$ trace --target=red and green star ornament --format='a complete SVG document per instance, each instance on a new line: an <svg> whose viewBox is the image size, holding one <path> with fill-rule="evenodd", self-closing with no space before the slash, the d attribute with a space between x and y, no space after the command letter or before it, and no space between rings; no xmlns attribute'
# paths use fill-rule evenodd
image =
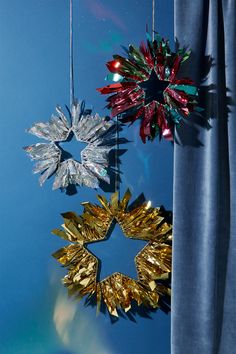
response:
<svg viewBox="0 0 236 354"><path fill-rule="evenodd" d="M127 56L113 55L114 60L107 62L107 67L110 72L106 79L114 81L116 83L97 89L101 94L113 94L106 99L108 103L107 108L111 109L111 113L112 117L118 116L123 123L132 123L141 118L140 135L142 140L145 144L146 139L153 140L157 135L161 139L162 137L168 140L173 140L174 127L180 123L181 119L189 116L191 112L201 110L197 105L198 93L198 89L192 80L188 78L177 79L177 75L181 64L189 58L191 52L182 47L175 52L172 52L168 41L160 37L159 33L155 33L154 41L147 33L147 45L143 41L138 48L130 44L128 49L124 48Z"/></svg>

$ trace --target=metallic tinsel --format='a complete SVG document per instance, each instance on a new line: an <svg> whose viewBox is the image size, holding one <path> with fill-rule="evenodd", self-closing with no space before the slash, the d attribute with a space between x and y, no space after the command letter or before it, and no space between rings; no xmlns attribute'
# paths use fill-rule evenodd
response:
<svg viewBox="0 0 236 354"><path fill-rule="evenodd" d="M109 183L110 179L107 170L109 163L109 152L115 144L115 138L116 126L113 121L99 116L98 114L93 115L84 109L84 103L75 101L70 112L71 122L67 118L59 106L56 107L56 115L52 115L51 119L47 122L43 122L35 123L27 132L50 142L46 143L38 143L24 148L32 160L38 161L33 170L34 173L41 173L39 180L40 186L53 174L55 174L53 189L64 188L71 184L83 185L88 187L95 188L99 187L99 179ZM67 141L71 133L75 136L76 140L88 144L81 152L81 162L77 161L72 158L62 161L62 152L58 143Z"/></svg>
<svg viewBox="0 0 236 354"><path fill-rule="evenodd" d="M168 140L173 140L174 127L184 118L189 116L192 111L202 111L197 105L198 90L193 81L188 78L179 79L177 76L181 64L190 57L190 52L183 48L177 48L176 52L172 52L168 41L160 37L156 32L153 41L148 33L147 36L147 45L142 41L138 49L131 44L128 49L124 48L127 56L113 55L114 60L107 63L107 67L111 73L106 78L117 83L96 89L103 94L111 94L107 99L108 103L107 107L111 109L112 116L118 115L124 123L130 122L132 123L141 118L140 135L144 143L148 139L153 140L156 136L163 137Z"/></svg>
<svg viewBox="0 0 236 354"><path fill-rule="evenodd" d="M102 300L106 305L110 314L118 316L117 309L122 309L126 312L130 310L133 300L148 307L162 308L162 299L170 296L170 284L164 282L168 277L171 271L171 254L172 226L166 216L164 208L152 208L150 202L145 202L139 206L132 209L128 207L131 194L128 189L120 201L117 192L112 195L110 203L104 196L98 196L101 206L87 202L82 203L85 212L80 216L73 212L63 213L64 222L61 229L56 229L51 232L70 242L71 244L57 251L54 256L62 265L68 269L68 274L64 277L63 282L68 289L69 295L80 298L86 295L95 297L99 310ZM114 273L101 281L97 281L98 265L98 259L86 249L86 244L106 239L109 228L114 221L119 224L125 236L134 239L147 240L147 245L134 257L137 271L137 280L120 273Z"/></svg>

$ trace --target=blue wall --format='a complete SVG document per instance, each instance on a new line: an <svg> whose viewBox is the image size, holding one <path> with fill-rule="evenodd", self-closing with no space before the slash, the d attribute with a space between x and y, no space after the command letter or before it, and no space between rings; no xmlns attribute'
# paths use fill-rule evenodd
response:
<svg viewBox="0 0 236 354"><path fill-rule="evenodd" d="M0 52L1 162L1 222L0 277L1 291L0 300L0 354L165 354L170 353L169 337L170 333L170 316L158 311L153 313L150 319L138 316L132 321L123 317L113 325L108 316L100 315L95 318L95 309L68 301L65 290L60 284L60 279L64 272L52 258L51 254L66 243L49 233L61 224L60 212L71 210L82 212L80 202L88 200L95 201L96 191L83 188L75 196L68 196L58 191L51 192L52 180L48 181L43 188L39 187L37 177L31 174L32 164L22 150L23 146L39 141L23 131L35 121L48 120L57 103L63 105L69 103L68 20L68 1L64 0L11 0L0 0ZM122 53L120 45L139 44L140 40L145 38L145 23L151 24L151 0L81 0L75 1L76 22L78 23L76 37L76 75L78 79L78 96L82 98L100 114L105 114L105 97L99 95L95 89L104 85L103 80L107 73L105 64L111 57L113 53ZM172 147L168 142L142 144L138 136L138 124L130 128L124 128L123 135L133 142L127 145L128 151L122 156L122 193L128 186L132 191L135 199L141 192L157 206L161 204L172 209ZM109 257L104 260L104 273L108 271L109 266L118 271L123 269L141 246L116 237L111 238L111 247L119 248L123 257ZM156 8L156 22L158 31L173 42L173 0L158 0ZM108 242L106 248L98 250L101 259L107 255Z"/></svg>

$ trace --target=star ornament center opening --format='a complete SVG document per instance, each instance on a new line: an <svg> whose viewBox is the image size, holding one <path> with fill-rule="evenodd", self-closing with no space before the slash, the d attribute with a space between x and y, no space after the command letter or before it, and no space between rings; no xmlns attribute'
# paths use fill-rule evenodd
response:
<svg viewBox="0 0 236 354"><path fill-rule="evenodd" d="M165 104L164 93L165 89L169 86L169 82L162 80L159 79L155 71L153 69L150 76L146 81L141 82L139 85L143 90L145 95L145 103L146 105L152 102L153 101L159 102L161 104Z"/></svg>
<svg viewBox="0 0 236 354"><path fill-rule="evenodd" d="M119 272L127 275L132 278L137 279L137 272L134 260L135 256L142 250L147 243L148 242L143 240L137 239L132 239L125 236L118 222L114 218L109 229L105 239L100 241L87 244L86 245L87 250L97 257L99 262L99 269L97 279L99 281L109 276L113 273Z"/></svg>
<svg viewBox="0 0 236 354"><path fill-rule="evenodd" d="M51 232L70 242L68 246L62 248L52 255L69 271L63 279L63 283L68 289L68 294L77 298L88 296L88 300L95 298L99 310L102 300L105 304L110 314L118 317L118 310L130 311L133 300L139 305L143 305L154 308L162 307L162 299L170 296L170 287L162 280L168 278L171 271L171 252L172 226L167 216L167 212L162 208L152 208L149 202L145 202L138 206L133 208L128 207L131 194L128 189L120 201L117 192L112 195L110 202L103 196L97 196L101 206L87 202L82 203L85 211L80 216L73 212L63 213L64 222L61 229L56 229ZM96 256L88 251L86 244L106 239L110 227L114 220L119 224L125 236L132 239L140 239L148 242L146 246L137 254L134 260L137 272L137 280L118 272L114 273L103 280L98 281L99 262Z"/></svg>

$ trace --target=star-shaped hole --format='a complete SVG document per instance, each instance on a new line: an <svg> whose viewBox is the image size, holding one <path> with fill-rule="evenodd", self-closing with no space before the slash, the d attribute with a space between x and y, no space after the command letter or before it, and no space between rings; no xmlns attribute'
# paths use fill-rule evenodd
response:
<svg viewBox="0 0 236 354"><path fill-rule="evenodd" d="M157 76L156 72L153 69L148 80L144 81L138 85L144 90L145 94L145 105L148 104L153 101L156 101L162 104L165 104L163 92L169 84L169 82L162 80L160 80Z"/></svg>
<svg viewBox="0 0 236 354"><path fill-rule="evenodd" d="M99 259L98 281L102 280L113 273L119 272L131 277L137 280L137 271L135 265L134 259L137 254L144 248L147 242L142 240L131 239L125 236L118 223L114 219L111 225L104 240L87 244L87 249Z"/></svg>
<svg viewBox="0 0 236 354"><path fill-rule="evenodd" d="M81 151L85 148L87 144L84 142L78 141L75 137L74 133L72 132L71 131L66 141L58 142L56 143L57 147L61 150L61 162L72 158L73 159L80 162L81 160Z"/></svg>

